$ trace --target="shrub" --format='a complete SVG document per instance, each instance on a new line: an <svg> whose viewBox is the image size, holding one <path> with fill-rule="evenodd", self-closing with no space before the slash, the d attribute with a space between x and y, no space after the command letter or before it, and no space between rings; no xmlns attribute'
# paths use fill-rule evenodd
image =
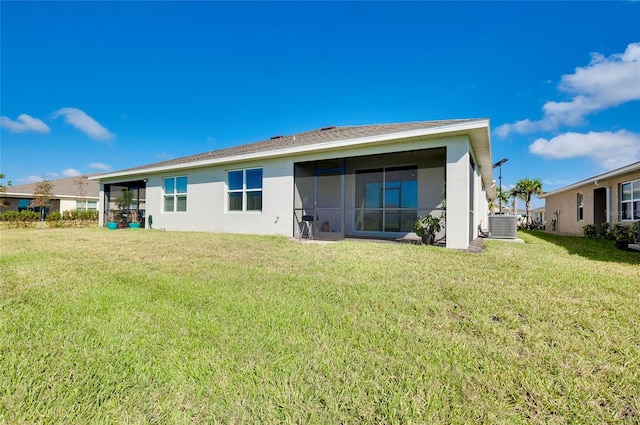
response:
<svg viewBox="0 0 640 425"><path fill-rule="evenodd" d="M605 221L601 223L601 231L599 237L603 239L612 240L614 239L614 237L611 230L611 225L609 222Z"/></svg>
<svg viewBox="0 0 640 425"><path fill-rule="evenodd" d="M627 249L629 244L637 242L638 232L637 225L625 225L617 223L612 227L612 233L615 239L616 243L616 247L620 249Z"/></svg>
<svg viewBox="0 0 640 425"><path fill-rule="evenodd" d="M596 226L593 224L588 224L584 226L583 225L582 231L583 229L583 234L585 237L594 238L596 237Z"/></svg>
<svg viewBox="0 0 640 425"><path fill-rule="evenodd" d="M8 211L0 214L0 221L5 222L8 228L23 228L34 227L36 222L40 219L40 214L33 211Z"/></svg>
<svg viewBox="0 0 640 425"><path fill-rule="evenodd" d="M46 216L46 221L49 222L54 221L58 221L61 219L61 215L59 212L55 211Z"/></svg>

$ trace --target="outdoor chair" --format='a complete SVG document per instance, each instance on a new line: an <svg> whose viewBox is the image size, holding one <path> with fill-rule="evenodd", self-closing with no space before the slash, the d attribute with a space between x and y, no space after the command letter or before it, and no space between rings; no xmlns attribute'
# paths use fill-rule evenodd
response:
<svg viewBox="0 0 640 425"><path fill-rule="evenodd" d="M301 238L313 239L313 225L314 219L313 215L303 215L302 218L302 225Z"/></svg>

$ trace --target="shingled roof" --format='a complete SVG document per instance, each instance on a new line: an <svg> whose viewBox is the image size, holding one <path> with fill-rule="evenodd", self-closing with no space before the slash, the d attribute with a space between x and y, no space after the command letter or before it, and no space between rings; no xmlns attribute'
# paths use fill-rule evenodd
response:
<svg viewBox="0 0 640 425"><path fill-rule="evenodd" d="M78 185L75 182L78 176L52 180L48 180L53 186L53 190L54 198L59 197L79 197L83 196L80 192ZM11 186L7 188L7 190L4 196L9 197L13 195L30 196L34 194L37 182L27 184ZM91 198L99 198L99 182L94 180L87 179L88 176L83 176L86 182L84 197Z"/></svg>
<svg viewBox="0 0 640 425"><path fill-rule="evenodd" d="M365 125L359 126L332 126L285 136L274 136L269 139L252 143L202 153L120 170L114 173L118 174L153 168L172 166L235 156L268 152L291 148L303 147L321 143L351 140L366 137L379 136L413 130L434 128L456 124L461 124L473 122L480 119L459 119L453 120L424 121L388 124Z"/></svg>

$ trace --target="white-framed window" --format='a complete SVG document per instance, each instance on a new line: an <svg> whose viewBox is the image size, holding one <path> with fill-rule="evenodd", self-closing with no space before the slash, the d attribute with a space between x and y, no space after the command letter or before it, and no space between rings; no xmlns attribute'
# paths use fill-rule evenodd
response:
<svg viewBox="0 0 640 425"><path fill-rule="evenodd" d="M163 187L164 191L163 198L163 212L185 212L187 209L187 176L180 176L178 177L168 177L163 179Z"/></svg>
<svg viewBox="0 0 640 425"><path fill-rule="evenodd" d="M227 187L228 211L262 211L262 205L263 172L262 168L250 168L252 169L234 170L227 171Z"/></svg>
<svg viewBox="0 0 640 425"><path fill-rule="evenodd" d="M636 220L640 219L640 179L620 184L620 220Z"/></svg>
<svg viewBox="0 0 640 425"><path fill-rule="evenodd" d="M97 210L97 201L93 200L85 200L81 201L76 201L76 210L79 211L93 211Z"/></svg>
<svg viewBox="0 0 640 425"><path fill-rule="evenodd" d="M584 200L583 193L577 193L577 220L579 221L583 221L584 217Z"/></svg>

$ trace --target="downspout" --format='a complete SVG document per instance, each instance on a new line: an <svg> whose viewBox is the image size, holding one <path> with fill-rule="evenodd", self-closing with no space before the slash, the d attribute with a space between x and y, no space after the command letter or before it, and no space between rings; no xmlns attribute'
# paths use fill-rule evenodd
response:
<svg viewBox="0 0 640 425"><path fill-rule="evenodd" d="M611 201L610 186L606 186L599 183L598 180L595 180L594 183L597 187L601 187L606 189L606 221L610 223L611 223Z"/></svg>

